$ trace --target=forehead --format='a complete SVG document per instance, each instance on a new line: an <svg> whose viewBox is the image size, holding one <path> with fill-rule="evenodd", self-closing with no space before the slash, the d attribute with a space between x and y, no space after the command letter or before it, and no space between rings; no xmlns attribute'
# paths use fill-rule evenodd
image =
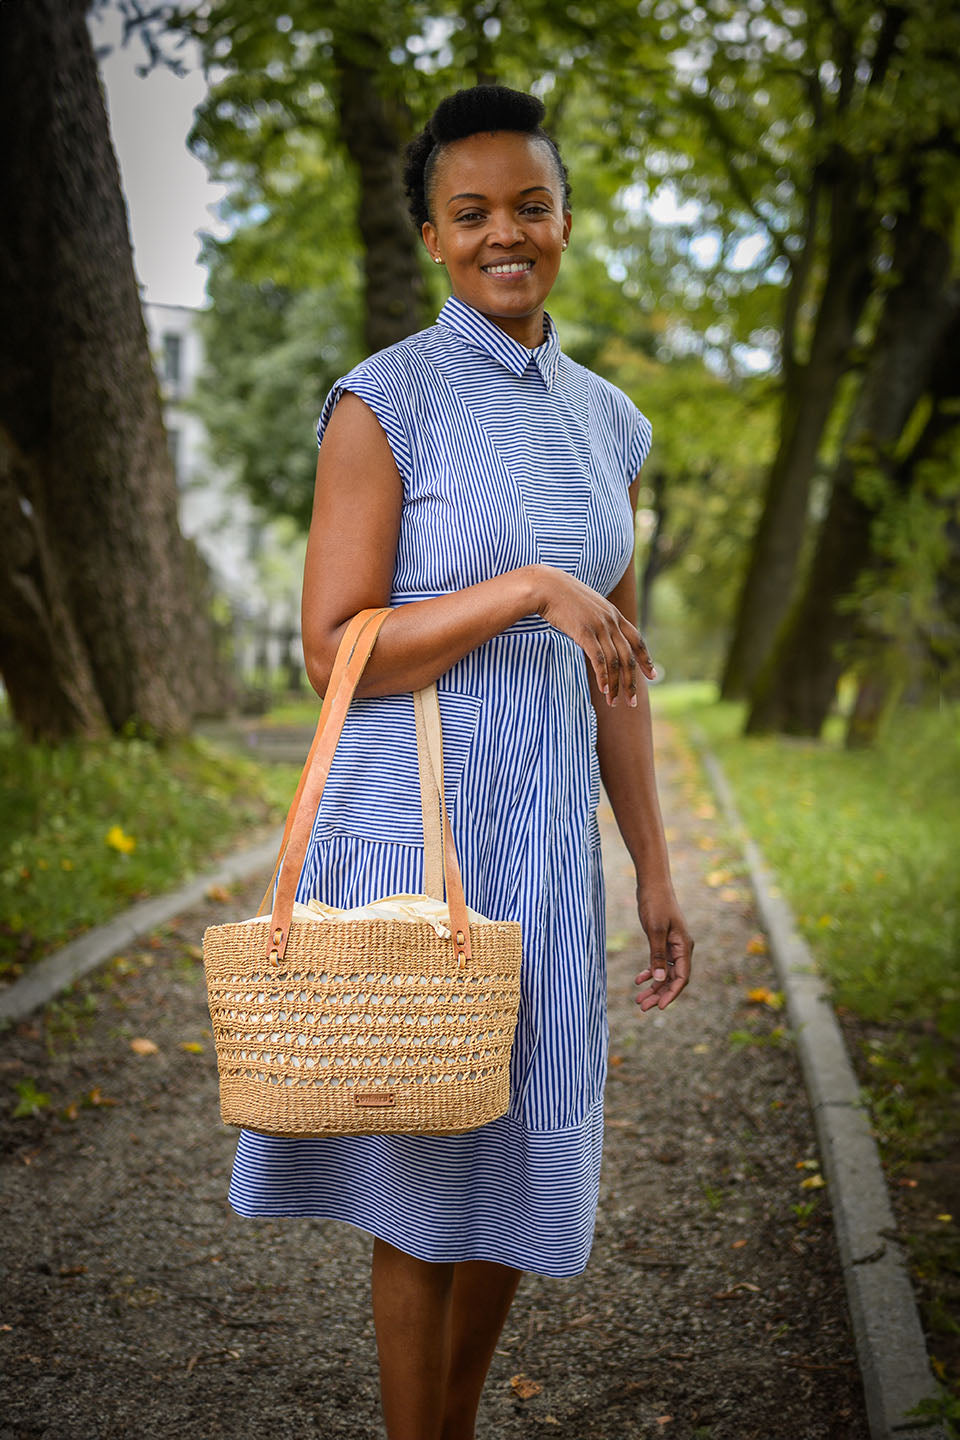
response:
<svg viewBox="0 0 960 1440"><path fill-rule="evenodd" d="M502 189L519 190L541 185L559 195L560 185L556 161L548 144L537 136L513 131L479 132L445 145L437 158L433 187L436 199L442 206L449 196L465 192L487 195Z"/></svg>

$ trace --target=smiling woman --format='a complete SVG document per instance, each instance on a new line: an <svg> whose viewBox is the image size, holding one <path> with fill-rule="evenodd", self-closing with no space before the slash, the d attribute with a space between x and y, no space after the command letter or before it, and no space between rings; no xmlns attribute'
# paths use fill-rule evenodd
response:
<svg viewBox="0 0 960 1440"><path fill-rule="evenodd" d="M367 358L334 385L320 415L317 480L303 585L303 643L308 675L322 695L347 621L364 607L391 607L351 704L320 804L294 898L348 908L424 888L412 692L436 680L450 781L447 797L467 905L489 918L519 920L523 938L520 1011L511 1059L509 1109L500 1118L462 1135L389 1134L287 1139L241 1131L230 1188L233 1209L246 1216L304 1215L344 1220L373 1235L373 1305L389 1440L471 1440L487 1369L523 1270L559 1277L581 1273L590 1255L599 1188L607 1037L603 874L597 816L601 777L636 868L639 917L649 939L650 961L637 977L639 1013L670 1005L689 981L692 944L673 890L656 792L645 678L656 673L637 626L632 544L639 472L651 442L650 424L623 391L566 357L546 305L572 228L566 173L535 98L498 87L477 87L447 98L409 149L405 176L412 214L434 263L446 265L453 291L433 326Z"/></svg>

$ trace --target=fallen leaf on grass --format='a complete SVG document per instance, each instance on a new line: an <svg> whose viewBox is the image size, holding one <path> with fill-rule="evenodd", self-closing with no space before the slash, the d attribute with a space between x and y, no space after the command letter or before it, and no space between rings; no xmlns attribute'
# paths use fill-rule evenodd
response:
<svg viewBox="0 0 960 1440"><path fill-rule="evenodd" d="M662 1426L672 1422L674 1418L670 1415L663 1415L656 1418L656 1423Z"/></svg>
<svg viewBox="0 0 960 1440"><path fill-rule="evenodd" d="M936 1216L938 1221L946 1223L952 1222L953 1218L952 1214L946 1213L941 1213Z"/></svg>
<svg viewBox="0 0 960 1440"><path fill-rule="evenodd" d="M131 1050L140 1055L145 1055L157 1053L159 1048L153 1041L145 1037L136 1037L130 1041L130 1046Z"/></svg>
<svg viewBox="0 0 960 1440"><path fill-rule="evenodd" d="M750 955L756 955L761 956L767 954L767 944L766 937L762 934L758 933L751 937L746 946L746 953Z"/></svg>
<svg viewBox="0 0 960 1440"><path fill-rule="evenodd" d="M130 854L135 848L137 843L135 838L125 833L119 824L115 824L109 829L104 838L107 845L123 854Z"/></svg>
<svg viewBox="0 0 960 1440"><path fill-rule="evenodd" d="M699 1042L692 1046L692 1052L696 1054L702 1054L709 1053L711 1046L707 1043L703 1042Z"/></svg>
<svg viewBox="0 0 960 1440"><path fill-rule="evenodd" d="M917 1179L907 1178L900 1178L897 1182L899 1186L904 1187L915 1188L919 1185Z"/></svg>
<svg viewBox="0 0 960 1440"><path fill-rule="evenodd" d="M740 889L730 886L725 886L720 890L719 895L720 899L727 903L737 903L745 898L745 893Z"/></svg>
<svg viewBox="0 0 960 1440"><path fill-rule="evenodd" d="M819 1161L814 1158L805 1158L795 1162L795 1168L800 1169L804 1169L819 1170Z"/></svg>
<svg viewBox="0 0 960 1440"><path fill-rule="evenodd" d="M801 1188L808 1189L813 1189L824 1188L826 1184L824 1177L818 1173L805 1179L801 1183Z"/></svg>
<svg viewBox="0 0 960 1440"><path fill-rule="evenodd" d="M726 870L714 870L707 873L705 877L705 883L712 888L717 888L729 884L734 878L730 871Z"/></svg>
<svg viewBox="0 0 960 1440"><path fill-rule="evenodd" d="M72 1277L81 1275L87 1273L87 1267L84 1263L70 1266L61 1266L58 1274L62 1277Z"/></svg>
<svg viewBox="0 0 960 1440"><path fill-rule="evenodd" d="M532 1380L521 1373L511 1377L510 1385L517 1397L522 1400L530 1399L543 1391L541 1384Z"/></svg>
<svg viewBox="0 0 960 1440"><path fill-rule="evenodd" d="M201 1054L205 1050L201 1043L192 1041L179 1042L179 1048L190 1053Z"/></svg>
<svg viewBox="0 0 960 1440"><path fill-rule="evenodd" d="M210 885L206 891L206 898L212 901L219 902L227 902L231 897L231 892L225 887L221 885Z"/></svg>
<svg viewBox="0 0 960 1440"><path fill-rule="evenodd" d="M731 1248L736 1248L738 1249L744 1247L748 1243L746 1239L739 1239L731 1242Z"/></svg>

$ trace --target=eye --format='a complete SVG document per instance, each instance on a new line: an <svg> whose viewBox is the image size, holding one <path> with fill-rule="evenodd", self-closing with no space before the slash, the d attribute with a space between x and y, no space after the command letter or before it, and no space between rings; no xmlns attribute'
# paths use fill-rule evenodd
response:
<svg viewBox="0 0 960 1440"><path fill-rule="evenodd" d="M474 211L462 212L456 216L456 221L470 221L482 218L483 212L472 210Z"/></svg>
<svg viewBox="0 0 960 1440"><path fill-rule="evenodd" d="M544 205L533 203L524 207L524 213L543 214L550 214L549 207Z"/></svg>

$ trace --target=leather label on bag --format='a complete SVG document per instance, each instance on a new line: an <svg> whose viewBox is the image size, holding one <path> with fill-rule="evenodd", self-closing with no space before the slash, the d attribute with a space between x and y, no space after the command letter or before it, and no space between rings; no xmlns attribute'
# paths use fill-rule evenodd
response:
<svg viewBox="0 0 960 1440"><path fill-rule="evenodd" d="M396 1105L396 1096L389 1092L359 1092L354 1096L355 1105L369 1107L391 1107Z"/></svg>

